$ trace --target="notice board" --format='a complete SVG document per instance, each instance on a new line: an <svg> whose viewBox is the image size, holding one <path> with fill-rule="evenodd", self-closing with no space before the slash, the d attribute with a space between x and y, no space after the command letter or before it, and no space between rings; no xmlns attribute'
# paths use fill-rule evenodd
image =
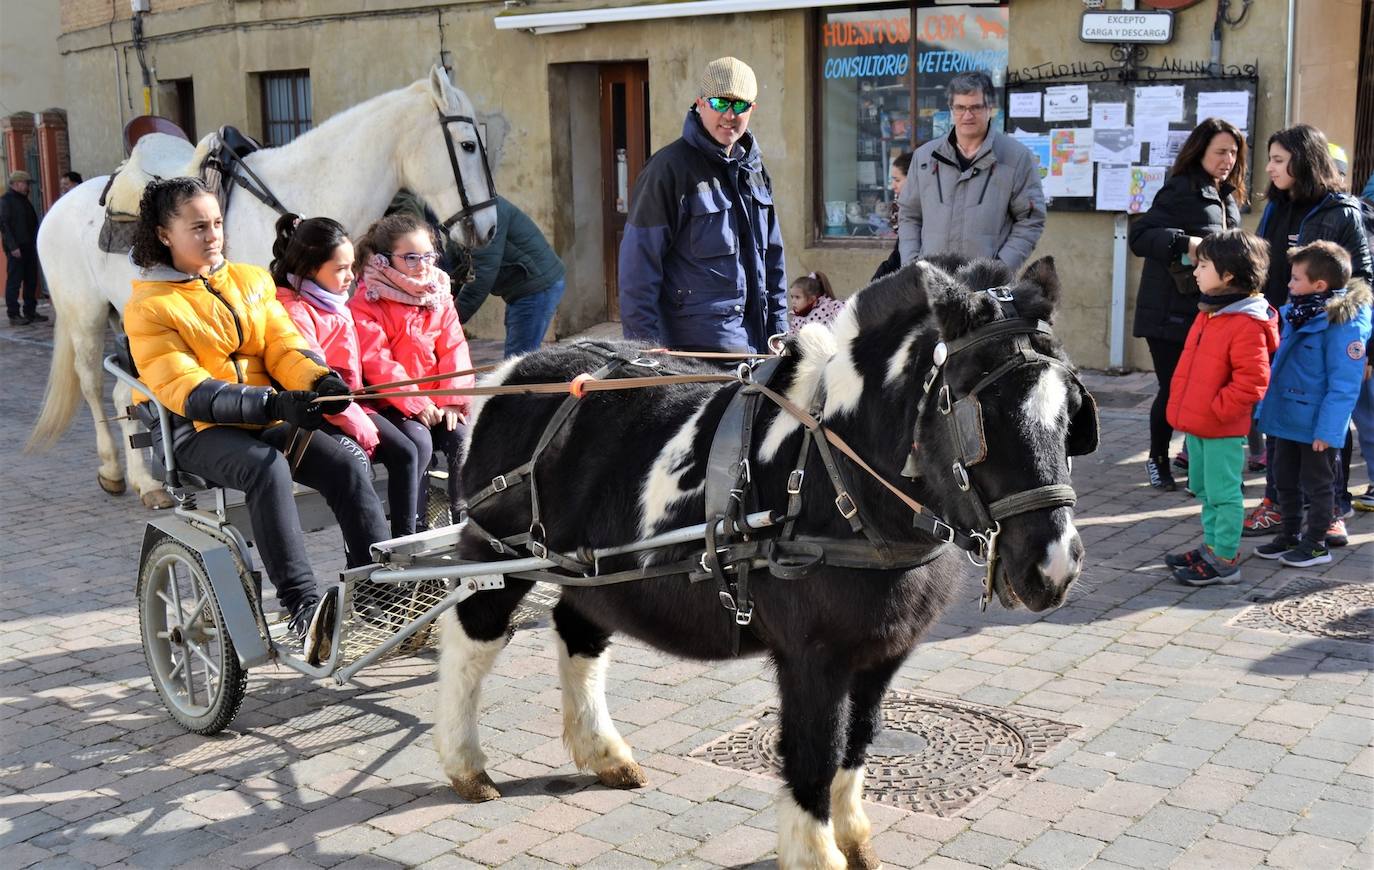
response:
<svg viewBox="0 0 1374 870"><path fill-rule="evenodd" d="M1026 145L1038 159L1048 209L1140 213L1148 209L1189 133L1206 117L1222 117L1244 131L1248 144L1246 186L1250 185L1255 159L1254 138L1258 76L1245 76L1078 80L1049 79L1025 81L1009 76L1004 103L1006 132Z"/></svg>

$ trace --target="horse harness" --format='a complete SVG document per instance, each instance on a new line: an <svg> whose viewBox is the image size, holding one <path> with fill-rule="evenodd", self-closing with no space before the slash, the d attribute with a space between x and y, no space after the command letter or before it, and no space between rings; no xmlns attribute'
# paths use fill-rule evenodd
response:
<svg viewBox="0 0 1374 870"><path fill-rule="evenodd" d="M446 234L456 222L461 220L468 229L470 239L476 240L476 230L473 215L483 209L497 204L496 191L489 165L487 152L474 118L467 115L449 115L439 110L438 115L462 208L440 224ZM481 156L489 198L477 203L470 203L459 162L455 145L448 123L466 123L472 125L477 138L477 147Z"/></svg>
<svg viewBox="0 0 1374 870"><path fill-rule="evenodd" d="M1003 307L1004 316L962 338L936 346L935 365L923 383L922 410L950 357L989 340L1016 335L1016 353L958 400L946 383L935 394L960 454L954 471L961 490L971 495L982 528L964 529L939 517L872 469L843 439L820 420L825 388L819 384L806 410L768 386L782 361L777 357L740 365L732 379L741 382L717 425L709 455L704 483L706 524L705 546L699 557L602 574L588 546L568 555L548 548L535 469L541 455L560 439L578 404L579 394L568 395L546 424L529 460L502 474L469 499L469 509L521 484L529 488L530 522L528 532L502 537L483 529L469 514L467 527L488 542L498 554L515 557L530 555L553 562L559 571L526 571L511 576L569 586L597 586L685 573L691 582L715 580L721 605L734 614L733 650L738 653L740 630L752 623L754 607L750 589L751 571L766 567L770 575L785 579L805 578L821 565L870 570L908 570L934 561L950 543L964 550L974 564L986 570L981 604L985 608L995 588L1005 601L1006 594L995 582L1000 521L1022 513L1077 504L1073 488L1059 484L1036 487L987 504L967 476L967 468L987 456L978 394L1006 374L1025 365L1048 363L1062 367L1082 390L1083 404L1070 423L1069 456L1093 452L1097 442L1096 406L1065 362L1033 350L1026 335L1051 333L1047 323L1004 314L1012 301L1006 287L988 291ZM746 518L758 509L750 460L761 403L766 398L803 425L802 441L786 483L786 506L766 528L751 527ZM888 541L865 519L834 454L838 450L913 510L913 526L935 539L936 544ZM833 490L835 507L857 538L834 538L796 533L807 466L814 448ZM615 378L628 368L657 369L657 361L623 354L591 342L580 345L606 358L591 379Z"/></svg>

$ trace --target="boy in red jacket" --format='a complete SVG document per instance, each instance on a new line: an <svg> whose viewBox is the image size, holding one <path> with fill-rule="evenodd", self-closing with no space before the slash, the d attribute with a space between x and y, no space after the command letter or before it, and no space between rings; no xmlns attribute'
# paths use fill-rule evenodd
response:
<svg viewBox="0 0 1374 870"><path fill-rule="evenodd" d="M1263 396L1270 380L1269 359L1278 346L1278 315L1262 294L1269 258L1265 240L1239 229L1219 232L1204 239L1198 248L1194 274L1203 297L1172 380L1166 418L1172 427L1185 433L1189 456L1189 487L1201 502L1204 545L1186 553L1165 556L1176 580L1192 586L1235 583L1240 579L1239 548L1244 515L1242 485L1246 445L1255 406Z"/></svg>

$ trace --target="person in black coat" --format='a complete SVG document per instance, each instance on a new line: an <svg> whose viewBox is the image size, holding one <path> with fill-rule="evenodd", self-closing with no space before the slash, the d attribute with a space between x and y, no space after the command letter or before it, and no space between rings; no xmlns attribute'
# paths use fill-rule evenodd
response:
<svg viewBox="0 0 1374 870"><path fill-rule="evenodd" d="M1170 492L1176 489L1167 458L1173 431L1166 418L1171 381L1190 327L1197 314L1200 295L1191 271L1198 244L1211 233L1239 226L1239 207L1245 203L1246 145L1243 132L1225 120L1209 118L1201 122L1184 143L1166 181L1147 212L1133 223L1128 237L1132 251L1145 260L1137 296L1133 335L1147 341L1158 383L1158 392L1150 411L1149 451L1146 468L1151 486Z"/></svg>
<svg viewBox="0 0 1374 870"><path fill-rule="evenodd" d="M897 208L896 199L899 195L905 183L913 156L913 152L903 152L891 163L891 183L893 196L891 221L895 233L897 218ZM875 281L888 274L894 273L901 268L900 239L894 243L893 251L879 266L870 280Z"/></svg>
<svg viewBox="0 0 1374 870"><path fill-rule="evenodd" d="M37 313L39 273L36 240L39 218L28 197L32 180L30 174L21 170L12 173L8 180L8 189L0 199L0 235L7 260L5 291L8 320L12 326L21 326L48 320L46 316Z"/></svg>

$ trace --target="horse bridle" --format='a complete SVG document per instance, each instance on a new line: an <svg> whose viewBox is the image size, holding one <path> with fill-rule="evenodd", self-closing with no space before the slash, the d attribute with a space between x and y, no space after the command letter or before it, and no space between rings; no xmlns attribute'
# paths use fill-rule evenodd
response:
<svg viewBox="0 0 1374 870"><path fill-rule="evenodd" d="M913 524L940 537L941 527L951 530L946 542L958 543L958 538L975 541L975 547L964 547L970 562L986 570L980 604L985 610L994 590L1004 606L1012 606L1011 591L997 581L998 541L1003 519L1038 510L1076 506L1076 494L1071 485L1049 484L1019 491L989 504L969 476L968 468L986 459L987 451L979 394L1012 371L1029 365L1048 364L1060 367L1079 388L1083 403L1070 422L1067 454L1071 456L1092 453L1097 447L1097 416L1095 403L1070 366L1060 359L1035 351L1028 336L1053 334L1046 322L1018 316L1009 287L998 287L984 291L997 303L998 318L962 337L935 345L932 367L923 383L923 394L917 409L918 422L937 383L936 400L941 419L945 420L958 456L951 468L959 490L967 494L981 529L967 530L956 536L954 526L931 514L917 514ZM1015 337L1013 353L1006 361L980 379L965 395L959 397L944 379L945 364L957 355L979 345L1008 336ZM915 447L908 468L914 469Z"/></svg>
<svg viewBox="0 0 1374 870"><path fill-rule="evenodd" d="M462 208L440 224L447 234L455 223L462 221L468 230L470 240L476 242L476 230L473 214L497 203L496 193L485 147L473 117L466 115L448 115L439 109L438 114L440 127L443 133ZM461 122L472 124L476 136L478 149L480 153L490 198L477 203L470 203L457 155L455 144L448 124Z"/></svg>

